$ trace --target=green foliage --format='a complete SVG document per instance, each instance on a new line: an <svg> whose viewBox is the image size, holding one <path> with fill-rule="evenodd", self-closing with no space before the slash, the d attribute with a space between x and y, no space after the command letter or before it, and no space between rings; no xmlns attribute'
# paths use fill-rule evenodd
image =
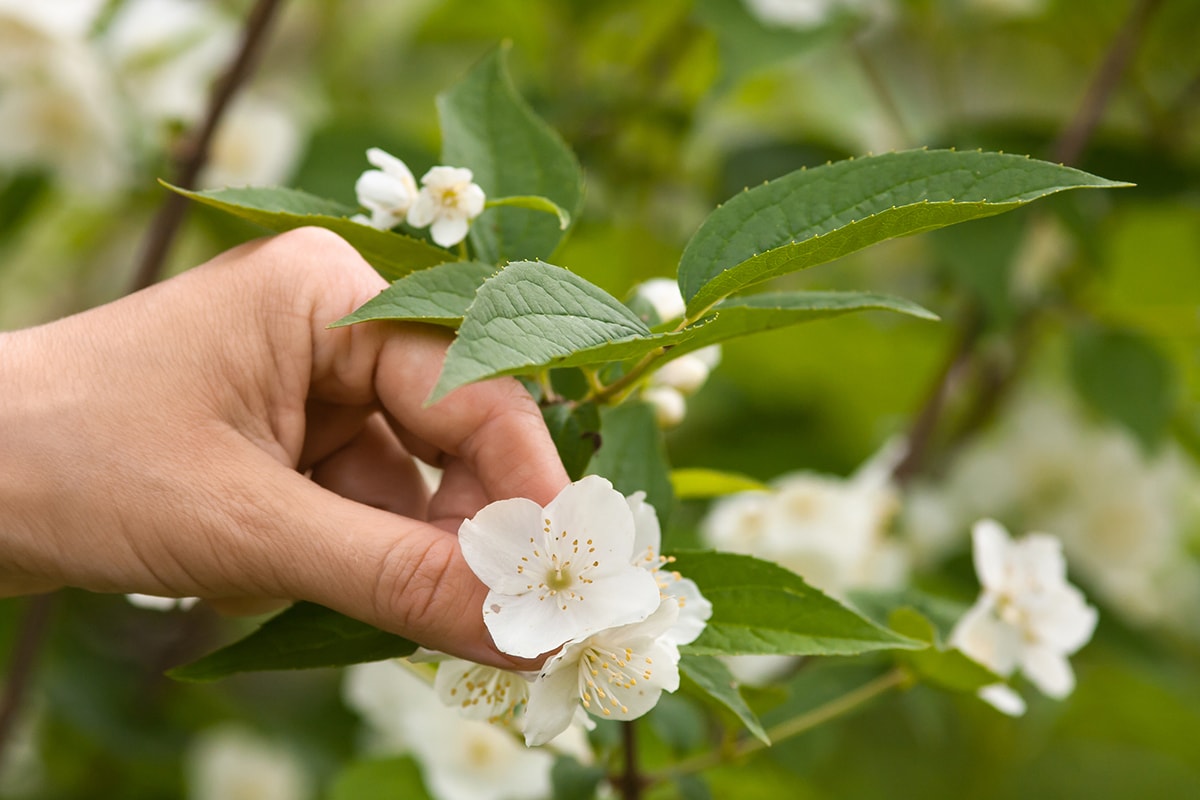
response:
<svg viewBox="0 0 1200 800"><path fill-rule="evenodd" d="M675 495L681 500L704 499L748 491L764 491L769 488L758 480L739 474L701 468L673 469L670 476Z"/></svg>
<svg viewBox="0 0 1200 800"><path fill-rule="evenodd" d="M849 160L808 170L803 169L736 195L711 214L688 242L679 266L678 279L692 317L730 295L768 279L831 261L872 244L1011 210L1041 197L1072 188L1128 186L1069 168L1017 156L993 153L917 150Z"/></svg>
<svg viewBox="0 0 1200 800"><path fill-rule="evenodd" d="M666 529L674 507L674 499L666 448L652 408L642 402L628 402L619 406L604 408L601 413L600 447L586 470L587 474L597 474L610 480L618 491L627 495L640 491L646 491L646 501L656 510L662 529Z"/></svg>
<svg viewBox="0 0 1200 800"><path fill-rule="evenodd" d="M1071 377L1080 396L1095 410L1133 432L1147 450L1154 450L1161 441L1171 421L1174 385L1171 365L1159 350L1144 337L1128 330L1081 328L1070 339Z"/></svg>
<svg viewBox="0 0 1200 800"><path fill-rule="evenodd" d="M462 323L430 399L433 403L455 388L477 380L504 375L527 374L551 367L597 365L634 358L690 337L691 333L654 334L626 307L610 295L564 269L539 262L520 261L510 264L481 286Z"/></svg>
<svg viewBox="0 0 1200 800"><path fill-rule="evenodd" d="M965 655L959 650L946 647L932 622L915 609L908 607L896 609L891 615L889 621L891 629L909 637L930 644L926 649L909 652L898 651L897 657L900 662L907 665L917 679L952 691L974 693L985 686L1003 682L1002 678Z"/></svg>
<svg viewBox="0 0 1200 800"><path fill-rule="evenodd" d="M692 685L706 696L734 714L751 733L765 744L770 745L770 741L758 718L751 709L739 691L737 681L724 663L712 656L696 655L689 655L681 659L679 666L681 677L685 682Z"/></svg>
<svg viewBox="0 0 1200 800"><path fill-rule="evenodd" d="M550 775L554 800L590 800L595 797L600 784L606 776L606 770L600 765L585 765L568 756L560 756L554 760Z"/></svg>
<svg viewBox="0 0 1200 800"><path fill-rule="evenodd" d="M688 654L723 655L750 654L808 655L847 655L886 649L921 649L924 643L891 631L869 620L810 586L800 577L776 564L748 556L728 553L697 551L676 554L676 568L698 584L702 593L713 605L713 613L703 633L695 642L681 649Z"/></svg>
<svg viewBox="0 0 1200 800"><path fill-rule="evenodd" d="M422 322L456 328L460 323L480 286L497 271L494 266L479 261L443 263L405 276L395 281L386 289L350 314L329 326L336 327L372 320L402 320Z"/></svg>
<svg viewBox="0 0 1200 800"><path fill-rule="evenodd" d="M543 417L556 446L557 451L571 480L577 480L583 476L600 444L600 418L596 405L589 403L577 404L567 401L542 405Z"/></svg>
<svg viewBox="0 0 1200 800"><path fill-rule="evenodd" d="M239 641L209 654L194 662L169 670L170 677L185 681L211 681L241 672L342 666L410 655L418 648L415 643L313 603L299 602L267 621L257 630Z"/></svg>
<svg viewBox="0 0 1200 800"><path fill-rule="evenodd" d="M582 173L574 155L562 138L535 115L514 88L506 66L507 47L498 48L479 62L461 82L438 97L438 108L443 137L442 158L444 164L469 167L476 181L490 197L538 196L551 201L559 212L558 220L520 208L502 207L490 209L472 225L469 236L477 258L499 264L516 259L549 259L562 237L566 226L563 222L576 214L582 202Z"/></svg>
<svg viewBox="0 0 1200 800"><path fill-rule="evenodd" d="M417 765L410 757L393 757L360 761L349 764L337 777L329 791L328 800L395 800L400 797L409 800L430 800L422 781Z"/></svg>

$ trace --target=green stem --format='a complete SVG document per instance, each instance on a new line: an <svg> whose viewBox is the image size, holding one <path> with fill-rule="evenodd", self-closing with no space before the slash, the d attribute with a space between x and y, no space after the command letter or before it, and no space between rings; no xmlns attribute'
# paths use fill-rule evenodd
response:
<svg viewBox="0 0 1200 800"><path fill-rule="evenodd" d="M775 744L804 733L816 727L846 714L894 688L900 687L910 680L908 673L901 668L897 667L853 690L824 704L769 728L766 732L770 741ZM750 738L731 748L707 752L678 763L649 777L655 783L702 771L721 764L742 759L769 746L756 738Z"/></svg>

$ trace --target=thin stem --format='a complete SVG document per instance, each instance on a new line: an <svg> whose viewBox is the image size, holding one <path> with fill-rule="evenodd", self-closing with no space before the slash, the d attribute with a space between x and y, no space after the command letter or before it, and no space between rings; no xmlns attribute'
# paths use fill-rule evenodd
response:
<svg viewBox="0 0 1200 800"><path fill-rule="evenodd" d="M53 604L53 594L43 594L28 599L26 608L19 625L18 633L3 693L0 697L0 767L3 767L3 757L14 731L27 695L37 659L44 641Z"/></svg>
<svg viewBox="0 0 1200 800"><path fill-rule="evenodd" d="M214 84L205 115L199 127L187 136L179 153L174 184L185 189L193 189L209 157L211 144L220 123L234 96L250 76L254 62L282 0L259 0L246 19L240 48L225 72ZM185 217L189 200L173 192L168 194L151 224L137 272L130 288L131 292L150 286L159 278L169 252Z"/></svg>
<svg viewBox="0 0 1200 800"><path fill-rule="evenodd" d="M623 752L623 773L614 779L614 784L620 793L622 800L639 800L646 782L639 770L637 743L636 720L631 720L621 723Z"/></svg>
<svg viewBox="0 0 1200 800"><path fill-rule="evenodd" d="M850 50L890 121L903 144L911 143L913 139L910 129L906 123L900 106L887 82L873 61L857 35L852 35L849 40Z"/></svg>
<svg viewBox="0 0 1200 800"><path fill-rule="evenodd" d="M1150 19L1163 0L1136 0L1128 17L1109 47L1086 92L1083 100L1073 119L1060 136L1054 148L1054 157L1062 163L1069 164L1077 162L1098 125L1135 52Z"/></svg>
<svg viewBox="0 0 1200 800"><path fill-rule="evenodd" d="M908 673L898 667L849 692L811 710L773 726L766 731L768 739L774 744L793 738L850 712L893 689L904 685L909 679ZM669 780L684 775L693 774L724 763L742 759L768 747L758 738L749 738L729 750L711 751L680 762L659 773L649 776L653 782Z"/></svg>

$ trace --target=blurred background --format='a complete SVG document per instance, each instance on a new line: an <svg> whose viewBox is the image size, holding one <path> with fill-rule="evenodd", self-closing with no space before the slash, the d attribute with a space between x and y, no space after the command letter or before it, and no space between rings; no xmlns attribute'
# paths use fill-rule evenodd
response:
<svg viewBox="0 0 1200 800"><path fill-rule="evenodd" d="M915 147L985 148L1065 162L1137 188L1054 197L1018 212L880 246L784 280L792 288L882 291L915 299L943 317L939 323L877 313L844 317L726 344L721 363L667 440L674 465L722 468L768 481L802 469L845 478L890 439L918 430L919 455L901 468L887 533L915 586L969 602L977 591L968 551L970 523L982 516L1063 537L1073 580L1102 611L1096 638L1074 659L1079 687L1061 704L1032 696L1026 717L1010 720L974 699L919 686L740 764L710 772L707 787L664 785L656 796L717 797L1200 797L1200 204L1200 4L1190 0L441 0L283 0L252 74L221 120L201 185L289 185L352 204L368 146L402 156L417 175L440 160L435 97L501 41L510 40L513 77L524 98L577 152L586 173L586 207L554 260L622 298L636 282L671 275L688 237L713 206L747 186L829 160ZM48 601L0 600L0 660L6 675L0 731L0 796L7 798L420 798L416 762L375 742L332 671L244 676L214 685L176 685L161 672L247 630L252 622L223 620L204 607L162 612L133 607L121 597L62 591ZM217 0L0 0L0 330L37 324L117 298L130 288L152 219L191 130L203 120L211 85L236 53L252 3ZM860 683L861 664L827 659L752 697L770 721ZM163 272L179 272L262 232L205 208L191 208ZM649 760L706 748L706 723L686 698L671 698L647 725ZM667 532L668 547L698 543L708 507L689 501ZM243 769L245 795L220 782Z"/></svg>

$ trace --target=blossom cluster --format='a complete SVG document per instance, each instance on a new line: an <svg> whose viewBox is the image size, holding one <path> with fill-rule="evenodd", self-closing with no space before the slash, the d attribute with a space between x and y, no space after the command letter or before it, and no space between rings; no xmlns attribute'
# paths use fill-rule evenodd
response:
<svg viewBox="0 0 1200 800"><path fill-rule="evenodd" d="M523 676L477 665L441 665L438 674L438 695L467 715L492 720L509 718L522 728L527 746L544 744L568 729L581 714L626 721L650 711L663 692L678 688L679 646L697 639L712 611L696 585L670 568L671 559L660 555L661 530L654 510L639 492L626 498L602 477L589 476L569 485L545 508L522 497L490 503L460 527L459 537L465 560L489 589L482 611L484 621L499 651L526 658L551 653L536 676Z"/></svg>
<svg viewBox="0 0 1200 800"><path fill-rule="evenodd" d="M673 427L684 420L687 398L694 394L703 386L712 370L720 363L721 345L710 345L695 351L679 356L666 363L652 374L642 392L642 397L654 410L659 426L665 428ZM634 299L649 306L657 318L654 322L663 323L681 320L685 315L686 306L677 282L667 278L655 278L639 284L634 290Z"/></svg>
<svg viewBox="0 0 1200 800"><path fill-rule="evenodd" d="M466 237L471 221L483 212L486 201L485 193L473 180L472 170L462 167L434 166L423 175L419 190L413 174L404 161L379 148L372 148L367 151L367 161L376 168L362 173L356 182L356 193L359 204L370 212L370 216L357 215L355 221L382 230L388 230L403 222L415 228L429 227L433 241L444 248L458 244Z"/></svg>

